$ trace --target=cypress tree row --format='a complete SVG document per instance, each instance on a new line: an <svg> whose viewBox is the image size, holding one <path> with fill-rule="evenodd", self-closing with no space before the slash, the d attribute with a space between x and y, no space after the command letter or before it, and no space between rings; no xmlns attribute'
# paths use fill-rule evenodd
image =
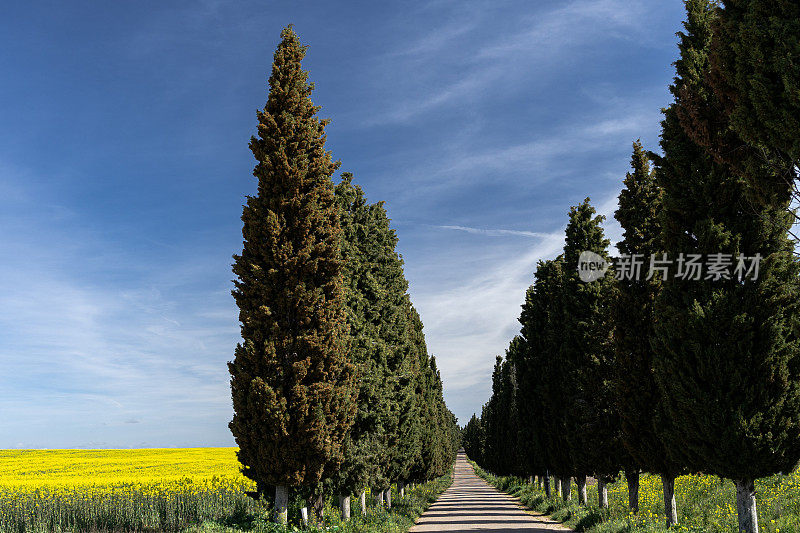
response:
<svg viewBox="0 0 800 533"><path fill-rule="evenodd" d="M420 436L421 450L419 461L411 470L410 479L421 481L433 479L444 474L452 463L461 444L460 433L455 416L449 410L443 400L443 392L440 374L437 367L435 358L420 350L426 363L421 372L419 385L421 389L420 399L422 404L419 415L421 424ZM417 338L424 342L421 329L422 324L416 311L412 309L412 319L416 325Z"/></svg>
<svg viewBox="0 0 800 533"><path fill-rule="evenodd" d="M506 429L510 418L506 416L506 411L509 407L511 394L510 385L507 379L508 375L508 364L501 357L497 355L492 375L492 395L486 405L482 420L486 431L485 448L482 454L486 468L498 475L507 475L511 473L506 470L505 456L507 452Z"/></svg>
<svg viewBox="0 0 800 533"><path fill-rule="evenodd" d="M506 358L497 357L492 378L492 395L486 406L481 424L485 426L484 449L481 455L487 468L498 475L530 475L525 464L525 455L521 448L520 418L517 407L517 391L515 363L523 344L522 337L514 337L506 353Z"/></svg>
<svg viewBox="0 0 800 533"><path fill-rule="evenodd" d="M485 464L485 460L482 455L485 444L485 439L482 421L474 413L464 428L463 435L463 447L466 455L479 464Z"/></svg>
<svg viewBox="0 0 800 533"><path fill-rule="evenodd" d="M331 482L342 496L362 493L366 487L386 487L389 453L386 436L392 429L392 415L390 387L391 373L388 363L390 349L382 335L385 308L391 304L383 298L384 289L378 271L388 253L394 253L394 243L386 240L383 230L389 231L388 224L380 225L379 206L368 204L361 188L352 184L353 176L343 172L342 179L335 189L343 232L342 253L345 263L344 274L350 335L349 357L357 369L358 385L357 410L354 424L345 442L345 459L341 467L331 466ZM391 251L387 251L387 245L391 245ZM367 503L361 498L362 506Z"/></svg>
<svg viewBox="0 0 800 533"><path fill-rule="evenodd" d="M532 400L531 394L536 388L539 370L533 359L528 339L524 336L525 328L523 328L523 334L516 336L512 341L507 352L507 359L512 364L514 385L513 390L513 415L516 419L516 432L512 441L514 448L512 457L515 462L514 470L520 475L547 477L547 467L540 438L541 429L539 425L541 403Z"/></svg>
<svg viewBox="0 0 800 533"><path fill-rule="evenodd" d="M522 413L520 423L526 430L522 445L527 464L539 467L534 470L545 476L545 492L550 495L549 475L552 471L558 479L571 476L571 458L565 438L566 412L565 396L567 367L559 356L560 328L563 310L561 300L564 279L563 268L563 256L556 259L538 263L533 283L527 291L519 320L524 344L523 355L518 365L518 404Z"/></svg>
<svg viewBox="0 0 800 533"><path fill-rule="evenodd" d="M516 474L543 468L556 475L565 499L569 498L571 476L583 480L588 473L605 482L624 468L628 477L631 508L637 509L639 471L662 475L667 526L677 524L674 489L675 476L685 472L703 472L731 479L736 486L739 531L758 532L754 482L757 478L794 470L800 459L800 266L791 230L796 219L791 199L797 199L798 68L800 11L794 3L737 0L686 0L687 19L679 36L680 53L671 90L675 102L662 112L661 154L647 153L637 141L616 214L624 232L616 283L608 276L583 284L576 271L580 252L591 251L607 261L606 240L588 201L571 210L564 253L556 259L539 263L520 316L521 336L512 343L505 361L498 357L493 374L493 392L479 419L473 418L464 433L472 456L497 473ZM633 267L634 257L643 262L640 272Z"/></svg>
<svg viewBox="0 0 800 533"><path fill-rule="evenodd" d="M310 96L313 88L300 64L305 52L291 26L282 31L281 40L274 57L268 102L258 114L258 136L251 139L250 147L257 161L254 174L258 180L258 195L249 197L242 216L244 244L242 254L234 256L233 270L237 277L233 294L239 309L243 342L237 346L234 360L229 365L234 414L230 427L238 445L244 475L256 481L263 492L270 485L275 485L275 504L279 519L285 522L288 486L318 493L324 467L342 462L341 446L352 423L355 410L354 393L354 370L345 353L347 332L340 251L341 229L330 177L338 165L325 148L325 121L319 120Z"/></svg>
<svg viewBox="0 0 800 533"><path fill-rule="evenodd" d="M258 194L248 198L242 214L244 243L241 255L234 256L235 289L233 295L239 308L243 340L229 365L234 414L230 427L238 445L243 474L257 482L256 498L274 499L277 520L286 523L289 492L312 501L317 521L322 518L324 491L339 492L342 517L349 518L351 494L359 494L364 511L364 488L371 487L378 502L391 506L391 485L396 482L401 496L407 479L427 480L447 473L460 443L460 431L443 398L441 377L426 349L421 320L411 304L401 256L396 252L397 238L381 203L370 204L347 172L335 188L330 178L338 166L325 147L325 126L310 98L313 87L301 65L305 51L291 27L284 29L274 58L267 104L258 114L258 135L249 143L257 162Z"/></svg>
<svg viewBox="0 0 800 533"><path fill-rule="evenodd" d="M419 315L412 307L407 292L408 284L403 274L403 261L396 251L397 239L382 203L368 204L362 189L352 183L352 174L344 173L335 190L340 209L344 238L342 246L345 263L351 343L350 357L358 369L359 393L355 423L346 441L344 465L331 469L331 480L342 495L341 504L349 505L349 494L359 494L363 511L365 503L363 492L366 487L371 488L379 503L391 507L391 485L396 482L399 491L413 477L424 480L444 475L455 454L451 440L457 425L444 404L440 377L427 353ZM421 433L429 429L430 438L426 440Z"/></svg>
<svg viewBox="0 0 800 533"><path fill-rule="evenodd" d="M665 432L662 436L676 460L695 469L735 480L740 531L758 531L753 482L759 477L792 470L800 457L800 348L798 344L798 266L792 255L793 245L787 237L791 222L785 206L753 204L751 187L732 167L711 159L715 151L693 146L692 139L705 138L710 146L737 145L733 132L718 112L720 105L707 82L712 23L718 12L709 1L687 1L687 33L681 36L681 58L677 63L674 114L667 114L662 139L663 158L659 161L658 176L665 194L664 246L669 253L727 254L730 258L763 256L757 279L676 279L674 270L665 282L658 300L656 376L670 420L678 432ZM775 169L771 165L762 163L760 172L769 177ZM676 116L681 126L666 123ZM748 173L756 170L750 160Z"/></svg>

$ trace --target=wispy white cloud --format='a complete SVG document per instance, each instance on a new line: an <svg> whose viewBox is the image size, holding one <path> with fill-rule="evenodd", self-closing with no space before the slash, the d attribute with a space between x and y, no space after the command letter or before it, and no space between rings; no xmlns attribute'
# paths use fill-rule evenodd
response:
<svg viewBox="0 0 800 533"><path fill-rule="evenodd" d="M500 355L518 328L517 319L526 289L531 284L537 261L555 256L563 245L563 235L558 233L542 233L545 237L532 247L509 246L495 256L470 264L468 269L459 264L441 264L442 258L438 259L442 273L456 272L461 280L455 288L430 279L421 287L414 286L414 300L424 319L429 348L444 365L448 395L456 395L465 390L474 396L484 397L495 355Z"/></svg>
<svg viewBox="0 0 800 533"><path fill-rule="evenodd" d="M472 234L490 236L519 236L537 238L549 238L553 236L552 234L537 232L502 229L485 229L454 225L443 225L437 227L444 229L460 231Z"/></svg>
<svg viewBox="0 0 800 533"><path fill-rule="evenodd" d="M388 61L383 61L374 78L383 85L397 86L396 97L387 100L392 103L382 114L371 113L362 123L368 127L407 122L440 107L468 106L484 97L491 88L493 93L514 91L528 85L533 77L546 75L547 70L561 68L564 59L575 53L578 47L611 38L628 40L636 39L641 46L643 36L647 36L643 5L617 0L575 0L564 5L522 16L516 32L486 33L478 32L482 21L491 19L497 6L470 11L468 19L449 24L443 28L427 30L416 40L391 53ZM457 72L455 76L447 75L450 70Z"/></svg>

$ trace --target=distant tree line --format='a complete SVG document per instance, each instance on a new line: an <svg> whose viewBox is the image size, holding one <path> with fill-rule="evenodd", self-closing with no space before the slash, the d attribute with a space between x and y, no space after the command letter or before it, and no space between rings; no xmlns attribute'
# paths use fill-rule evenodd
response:
<svg viewBox="0 0 800 533"><path fill-rule="evenodd" d="M678 475L703 472L731 479L736 484L739 531L758 532L754 479L794 470L800 458L800 273L793 233L800 147L800 6L795 2L686 0L687 19L679 35L679 57L671 90L674 100L663 112L660 153L647 152L639 142L634 143L631 172L626 175L615 216L625 233L617 246L621 256L688 258L695 254L732 258L761 256L758 276L687 279L679 274L686 263L677 260L649 279L608 275L589 284L578 279L578 254L589 250L609 261L608 240L588 199L570 211L563 252L554 259L539 262L520 315L521 331L493 367L491 399L464 429L464 448L470 457L497 475L542 475L548 495L553 489L569 499L571 480L576 480L580 502L586 502L586 476L596 477L600 506L607 506L606 484L624 472L632 511L638 511L638 473L647 472L662 476L667 526L678 522L673 483Z"/></svg>
<svg viewBox="0 0 800 533"><path fill-rule="evenodd" d="M325 148L325 120L320 120L310 97L313 87L301 65L305 50L291 27L287 27L274 56L267 105L258 114L258 131L249 144L256 160L257 194L248 197L242 213L244 244L242 254L234 256L235 287L233 295L239 308L242 339L229 366L234 413L230 428L236 440L243 473L258 484L253 496L267 499L275 506L277 519L285 522L290 493L310 501L317 520L322 518L324 495L338 494L343 517L349 518L351 495L358 497L363 510L368 487L381 505L391 506L392 483L402 497L405 483L428 480L446 474L460 444L460 430L443 400L441 379L434 357L427 352L422 322L410 300L401 257L396 250L398 240L381 202L371 204L347 172L336 186L331 179L339 164Z"/></svg>

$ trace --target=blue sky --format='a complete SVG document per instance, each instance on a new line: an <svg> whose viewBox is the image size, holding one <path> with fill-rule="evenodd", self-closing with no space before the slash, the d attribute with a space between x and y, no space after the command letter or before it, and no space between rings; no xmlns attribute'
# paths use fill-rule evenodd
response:
<svg viewBox="0 0 800 533"><path fill-rule="evenodd" d="M678 0L354 1L206 1L192 2L14 2L3 6L0 24L0 303L0 448L79 447L226 446L234 444L227 427L231 412L226 364L239 337L236 308L231 297L231 255L241 249L240 216L244 196L256 190L248 141L256 126L255 110L265 105L270 62L281 28L291 22L309 49L304 63L317 87L313 98L329 119L328 146L374 202L383 199L398 233L413 301L423 317L429 350L438 357L449 406L463 422L489 398L492 362L518 331L517 316L537 260L558 254L568 209L589 195L600 211L611 216L628 165L632 141L640 137L649 149L657 147L661 106L666 106L683 6ZM607 224L612 239L620 235L617 225Z"/></svg>

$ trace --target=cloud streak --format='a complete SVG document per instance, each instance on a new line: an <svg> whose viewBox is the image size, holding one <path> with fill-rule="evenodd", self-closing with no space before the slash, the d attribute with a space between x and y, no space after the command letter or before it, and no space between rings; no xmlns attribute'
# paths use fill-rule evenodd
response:
<svg viewBox="0 0 800 533"><path fill-rule="evenodd" d="M438 227L443 229L459 231L477 235L494 236L518 236L536 238L549 238L553 236L552 234L537 232L502 229L484 229L453 225L443 225Z"/></svg>

